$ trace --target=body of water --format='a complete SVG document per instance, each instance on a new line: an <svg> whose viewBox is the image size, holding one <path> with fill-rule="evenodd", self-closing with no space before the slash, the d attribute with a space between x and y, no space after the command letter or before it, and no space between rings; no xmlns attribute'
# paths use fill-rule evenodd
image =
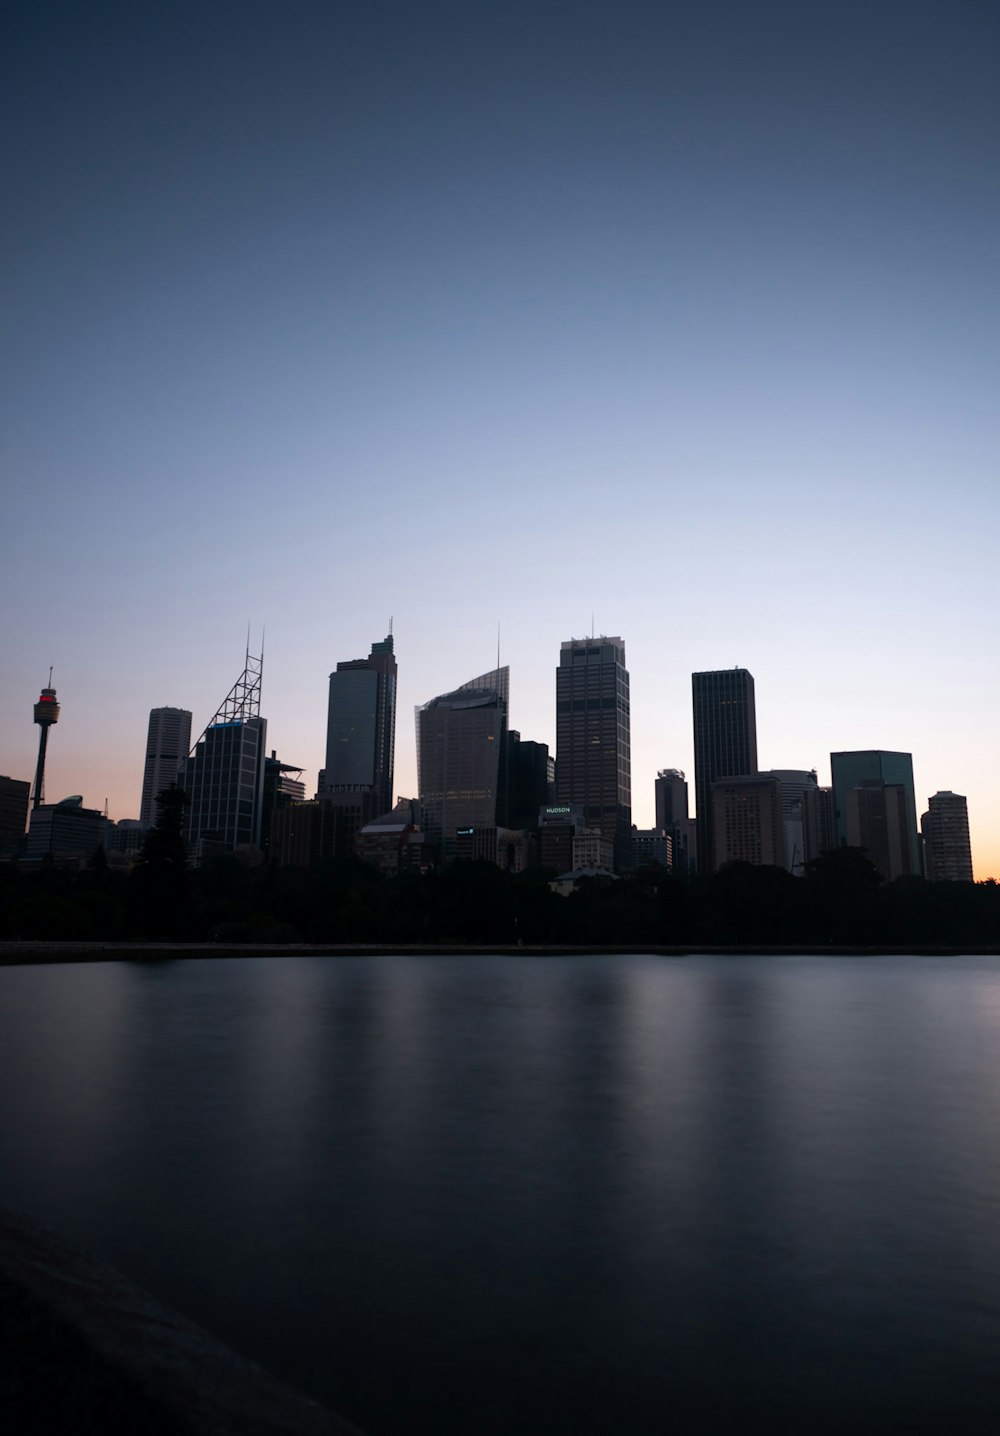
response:
<svg viewBox="0 0 1000 1436"><path fill-rule="evenodd" d="M0 1201L43 1221L375 1436L537 1436L732 1431L752 1421L776 1431L995 1430L1000 1416L1000 962L991 958L637 957L292 958L0 969Z"/></svg>

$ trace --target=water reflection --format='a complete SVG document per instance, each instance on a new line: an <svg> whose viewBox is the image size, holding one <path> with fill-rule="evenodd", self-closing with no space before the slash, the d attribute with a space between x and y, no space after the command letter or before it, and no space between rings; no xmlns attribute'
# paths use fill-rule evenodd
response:
<svg viewBox="0 0 1000 1436"><path fill-rule="evenodd" d="M3 1196L112 1260L167 1300L356 1419L371 1432L552 1433L728 1430L755 1418L778 1430L913 1427L934 1416L965 1431L996 1422L993 1358L1000 1337L999 980L990 960L710 959L629 959L296 959L24 969L0 971L0 1081L10 1097L0 1143Z"/></svg>

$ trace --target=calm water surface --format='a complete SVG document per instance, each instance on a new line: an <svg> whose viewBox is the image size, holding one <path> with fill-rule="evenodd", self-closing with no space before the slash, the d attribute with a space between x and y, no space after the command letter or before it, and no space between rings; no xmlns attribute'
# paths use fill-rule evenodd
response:
<svg viewBox="0 0 1000 1436"><path fill-rule="evenodd" d="M1000 962L991 959L635 958L309 958L0 969L0 1201L37 1217L377 1436L428 1431L465 1436L733 1431L754 1420L778 1431L997 1430L1000 1405Z"/></svg>

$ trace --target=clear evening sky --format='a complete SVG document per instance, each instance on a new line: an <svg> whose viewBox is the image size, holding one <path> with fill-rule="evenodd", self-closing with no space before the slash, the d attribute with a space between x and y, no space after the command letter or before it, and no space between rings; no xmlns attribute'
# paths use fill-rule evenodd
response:
<svg viewBox="0 0 1000 1436"><path fill-rule="evenodd" d="M968 795L976 876L1000 875L1000 777L996 760L1000 170L1000 10L991 0L936 3L332 3L38 4L10 19L2 48L2 586L0 773L30 779L38 740L30 710L52 662L63 715L49 742L48 799L78 792L116 817L137 816L148 708L190 707L199 733L241 670L247 623L266 628L264 703L271 749L306 768L310 792L323 757L327 676L337 660L363 656L393 618L400 672L395 791L416 792L412 707L494 665L499 619L503 661L511 665L511 726L552 744L559 641L595 630L623 636L632 678L633 819L651 824L656 768L692 768L690 672L741 664L755 674L761 767L815 767L828 783L830 750L879 747L913 752L919 810L942 787Z"/></svg>

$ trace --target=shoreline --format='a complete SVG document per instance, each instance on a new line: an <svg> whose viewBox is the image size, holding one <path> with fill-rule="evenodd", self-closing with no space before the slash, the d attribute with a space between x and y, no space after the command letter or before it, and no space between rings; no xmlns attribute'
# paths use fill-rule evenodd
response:
<svg viewBox="0 0 1000 1436"><path fill-rule="evenodd" d="M95 942L46 942L28 941L0 941L0 966L35 965L105 961L171 961L267 957L450 956L621 956L642 955L678 958L718 955L753 956L1000 956L1000 945L852 945L848 944L742 945L647 945L633 943L616 945L423 943L409 944L282 944Z"/></svg>

